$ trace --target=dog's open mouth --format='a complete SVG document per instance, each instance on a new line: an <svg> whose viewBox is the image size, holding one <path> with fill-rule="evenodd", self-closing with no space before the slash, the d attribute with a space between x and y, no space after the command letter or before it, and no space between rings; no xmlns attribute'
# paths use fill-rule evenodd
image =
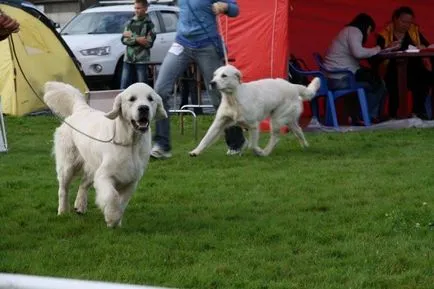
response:
<svg viewBox="0 0 434 289"><path fill-rule="evenodd" d="M149 119L146 117L144 117L140 119L136 121L137 120L131 120L131 122L134 128L135 129L141 132L146 132L148 130L149 126Z"/></svg>

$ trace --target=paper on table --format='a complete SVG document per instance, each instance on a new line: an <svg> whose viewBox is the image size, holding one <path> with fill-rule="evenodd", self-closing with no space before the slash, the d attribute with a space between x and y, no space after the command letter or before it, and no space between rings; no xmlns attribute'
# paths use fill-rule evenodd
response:
<svg viewBox="0 0 434 289"><path fill-rule="evenodd" d="M398 52L395 47L388 47L390 48L385 48L380 51L379 54L382 54L392 52Z"/></svg>
<svg viewBox="0 0 434 289"><path fill-rule="evenodd" d="M417 53L415 52L420 52L420 50L416 47L412 45L409 45L407 50L405 51L408 52L412 52Z"/></svg>

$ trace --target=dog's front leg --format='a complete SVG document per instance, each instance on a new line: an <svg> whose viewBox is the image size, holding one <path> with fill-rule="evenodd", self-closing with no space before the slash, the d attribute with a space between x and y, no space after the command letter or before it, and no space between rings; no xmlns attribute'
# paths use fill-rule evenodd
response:
<svg viewBox="0 0 434 289"><path fill-rule="evenodd" d="M122 217L130 200L137 186L137 181L126 186L121 189L119 189L120 203L121 208L122 212ZM122 224L122 218L119 222L118 226L120 227Z"/></svg>
<svg viewBox="0 0 434 289"><path fill-rule="evenodd" d="M224 117L220 117L217 115L215 119L205 135L199 144L194 150L190 152L190 156L197 156L216 139L231 122L230 118Z"/></svg>
<svg viewBox="0 0 434 289"><path fill-rule="evenodd" d="M96 202L97 204L103 212L107 226L112 228L118 226L122 218L123 212L121 205L120 197L113 183L113 178L100 172L104 171L100 168L96 172L94 180L94 185L96 192Z"/></svg>
<svg viewBox="0 0 434 289"><path fill-rule="evenodd" d="M263 151L259 146L259 124L257 124L249 129L250 137L250 145L252 149L255 154L261 156L263 155Z"/></svg>

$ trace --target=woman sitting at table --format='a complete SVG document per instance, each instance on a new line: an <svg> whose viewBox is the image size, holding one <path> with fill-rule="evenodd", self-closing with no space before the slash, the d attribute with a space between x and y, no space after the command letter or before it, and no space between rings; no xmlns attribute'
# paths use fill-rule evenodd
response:
<svg viewBox="0 0 434 289"><path fill-rule="evenodd" d="M403 51L408 49L410 44L420 49L428 47L429 43L419 30L418 26L414 24L414 13L411 8L403 6L395 10L392 17L392 21L379 33L377 40L377 44L383 48L394 42L399 42L400 46L398 49ZM429 93L430 88L434 82L431 60L428 58L409 58L407 69L407 85L413 96L413 113L418 117L422 119L427 119L427 116L424 104L425 100ZM380 67L380 73L384 75L384 79L389 93L389 117L396 118L399 105L398 77L396 61L392 59L383 61Z"/></svg>
<svg viewBox="0 0 434 289"><path fill-rule="evenodd" d="M368 109L370 117L374 122L378 119L380 107L384 98L386 91L384 83L380 77L372 70L366 67L360 67L360 60L369 58L379 53L381 50L380 46L369 48L364 47L370 33L375 30L375 23L371 16L361 12L346 27L341 30L328 49L323 64L328 70L345 69L354 73L357 82L365 89L368 105ZM354 126L360 124L359 110L356 97L345 98L345 107L351 118L351 122ZM343 74L328 74L329 87L333 89L345 89L349 84L349 78Z"/></svg>

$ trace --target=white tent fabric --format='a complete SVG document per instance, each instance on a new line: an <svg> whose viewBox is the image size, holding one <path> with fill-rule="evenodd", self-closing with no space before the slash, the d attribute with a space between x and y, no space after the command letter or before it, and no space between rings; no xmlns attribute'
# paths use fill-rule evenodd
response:
<svg viewBox="0 0 434 289"><path fill-rule="evenodd" d="M368 127L362 126L340 126L338 130L332 127L325 126L320 123L316 119L312 119L308 126L303 129L304 131L333 132L344 132L361 131L384 130L398 129L411 128L434 128L434 120L429 121L425 121L415 117L407 119L393 120L386 121L378 124L374 124Z"/></svg>

